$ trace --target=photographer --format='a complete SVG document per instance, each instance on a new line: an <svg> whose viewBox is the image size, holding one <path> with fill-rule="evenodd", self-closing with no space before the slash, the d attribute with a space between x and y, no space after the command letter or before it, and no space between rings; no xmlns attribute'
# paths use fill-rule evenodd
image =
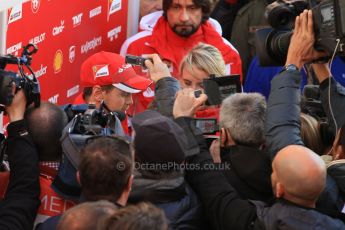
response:
<svg viewBox="0 0 345 230"><path fill-rule="evenodd" d="M187 170L187 180L198 194L205 208L208 212L208 217L217 229L341 229L345 229L343 222L330 216L339 217L340 213L333 213L328 216L315 209L317 199L324 188L326 179L325 165L320 158L310 150L304 147L299 135L299 99L300 95L299 86L300 74L298 70L304 63L315 59L321 54L316 52L313 47L314 42L312 16L311 11L306 11L296 18L295 30L289 50L288 61L285 70L273 80L270 100L268 105L267 126L267 140L269 149L274 158L272 164L272 174L271 179L276 201L270 204L260 202L241 199L231 184L227 183L222 173L214 170L205 171ZM206 164L212 161L202 156L206 154L201 154L187 158L187 164ZM180 99L178 95L174 105L179 108L179 104L187 103L187 98ZM207 151L200 136L196 136L202 152ZM175 117L186 122L188 120L177 113ZM294 71L289 64L295 64L296 68ZM282 131L282 126L286 126Z"/></svg>
<svg viewBox="0 0 345 230"><path fill-rule="evenodd" d="M40 192L39 181L38 154L27 130L27 124L23 119L26 106L26 99L23 90L19 90L15 95L12 104L6 107L6 111L8 115L10 122L7 129L8 133L7 144L7 148L5 152L9 157L10 169L10 179L4 199L0 201L0 229L32 229L34 220L36 216L37 210L40 202L39 197Z"/></svg>
<svg viewBox="0 0 345 230"><path fill-rule="evenodd" d="M331 128L334 133L338 131L341 125L345 123L345 118L344 114L345 110L345 89L341 86L337 85L337 83L332 76L328 63L323 64L312 64L312 67L319 82L320 86L320 98L325 112L329 120Z"/></svg>

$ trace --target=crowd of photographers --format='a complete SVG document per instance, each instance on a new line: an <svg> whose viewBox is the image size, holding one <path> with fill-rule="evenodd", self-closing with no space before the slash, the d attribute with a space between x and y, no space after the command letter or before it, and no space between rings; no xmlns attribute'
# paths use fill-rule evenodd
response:
<svg viewBox="0 0 345 230"><path fill-rule="evenodd" d="M156 230L177 229L345 229L345 114L345 91L330 67L330 53L326 50L321 51L315 48L316 38L312 10L303 10L293 21L293 31L284 64L278 69L271 69L264 81L270 80L268 88L263 86L257 92L243 93L237 84L244 84L249 75L264 74L259 70L247 69L252 58L252 35L247 36L238 52L222 35L219 23L208 17L211 13L217 18L227 10L238 13L232 30L234 39L239 35L234 32L255 7L264 4L260 0L244 1L226 0L222 1L200 0L165 0L152 2L152 11L164 9L141 17L141 31L122 44L121 55L109 52L99 52L87 58L81 66L80 81L82 92L71 105L60 106L45 102L31 104L30 87L21 87L14 81L9 84L7 94L13 96L2 105L9 120L6 138L2 144L0 182L0 229L152 229ZM303 98L304 78L317 82L315 98ZM225 85L225 92L220 89L208 91L207 84L226 81L223 76L235 85L235 91L223 98L233 85ZM221 101L219 105L211 104L215 91ZM255 21L254 28L262 22ZM345 65L339 55L340 65ZM309 74L302 73L307 67ZM264 17L258 13L254 18ZM259 61L254 57L252 64Z"/></svg>

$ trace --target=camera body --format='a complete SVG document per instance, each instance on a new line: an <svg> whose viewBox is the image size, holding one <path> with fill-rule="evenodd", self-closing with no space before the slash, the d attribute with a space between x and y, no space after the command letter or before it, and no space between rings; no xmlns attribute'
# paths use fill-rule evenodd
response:
<svg viewBox="0 0 345 230"><path fill-rule="evenodd" d="M209 79L204 79L202 84L204 89L203 90L205 94L206 94L208 98L206 102L206 105L220 105L225 98L235 93L239 93L242 92L240 77L239 75L231 75L227 76L215 77L214 75L210 75ZM202 90L195 90L194 93L195 97L199 97L202 92Z"/></svg>
<svg viewBox="0 0 345 230"><path fill-rule="evenodd" d="M272 28L268 28L257 30L255 35L257 52L261 66L282 66L285 64L288 48L289 46L295 19L304 9L311 9L313 13L313 21L315 36L315 42L314 47L320 51L326 51L331 55L334 53L340 56L345 56L345 1L341 0L325 0L318 3L317 0L279 0L267 6L265 15Z"/></svg>
<svg viewBox="0 0 345 230"><path fill-rule="evenodd" d="M40 88L39 83L35 76L35 75L30 66L32 60L31 55L37 52L37 48L34 44L29 44L24 47L21 57L17 57L10 55L0 56L0 111L4 111L6 106L12 105L11 104L15 94L18 90L23 89L27 100L27 105L33 103L37 108L40 104ZM14 72L5 70L6 64L15 64L18 66L19 74ZM30 75L25 74L23 66L30 72ZM12 89L15 88L15 90Z"/></svg>
<svg viewBox="0 0 345 230"><path fill-rule="evenodd" d="M73 123L70 128L69 132L73 134L79 134L84 135L89 134L93 135L106 134L114 134L114 130L110 127L113 123L115 126L115 116L121 121L125 119L125 114L122 112L110 112L105 109L106 106L102 104L101 109L96 109L95 105L91 104L86 104L76 105L68 104L61 107L65 112L68 118L68 121Z"/></svg>

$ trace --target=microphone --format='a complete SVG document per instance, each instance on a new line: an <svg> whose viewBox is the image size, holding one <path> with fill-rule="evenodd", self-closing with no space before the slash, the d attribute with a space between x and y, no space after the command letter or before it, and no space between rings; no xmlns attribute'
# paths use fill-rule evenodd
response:
<svg viewBox="0 0 345 230"><path fill-rule="evenodd" d="M126 116L125 112L119 111L114 111L116 112L111 112L122 122L124 119L125 121Z"/></svg>

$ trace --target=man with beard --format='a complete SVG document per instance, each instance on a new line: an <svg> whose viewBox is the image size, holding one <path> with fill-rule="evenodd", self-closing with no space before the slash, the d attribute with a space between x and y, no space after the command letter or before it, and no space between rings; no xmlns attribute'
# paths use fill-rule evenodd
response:
<svg viewBox="0 0 345 230"><path fill-rule="evenodd" d="M121 49L121 55L131 54L132 55L140 55L156 53L160 55L161 59L168 65L173 76L177 78L179 77L178 69L182 58L196 45L201 42L215 46L221 52L227 67L227 74L242 74L240 57L237 51L226 39L222 38L221 33L220 25L208 19L212 8L212 0L163 0L163 15L159 17L157 21L153 17L152 23L147 30L141 32L126 40ZM129 111L133 114L140 112L146 109L148 104L152 101L154 94L153 86L134 98L133 110ZM140 68L135 68L136 73L143 75L147 73ZM155 17L158 13L154 13L147 16Z"/></svg>

